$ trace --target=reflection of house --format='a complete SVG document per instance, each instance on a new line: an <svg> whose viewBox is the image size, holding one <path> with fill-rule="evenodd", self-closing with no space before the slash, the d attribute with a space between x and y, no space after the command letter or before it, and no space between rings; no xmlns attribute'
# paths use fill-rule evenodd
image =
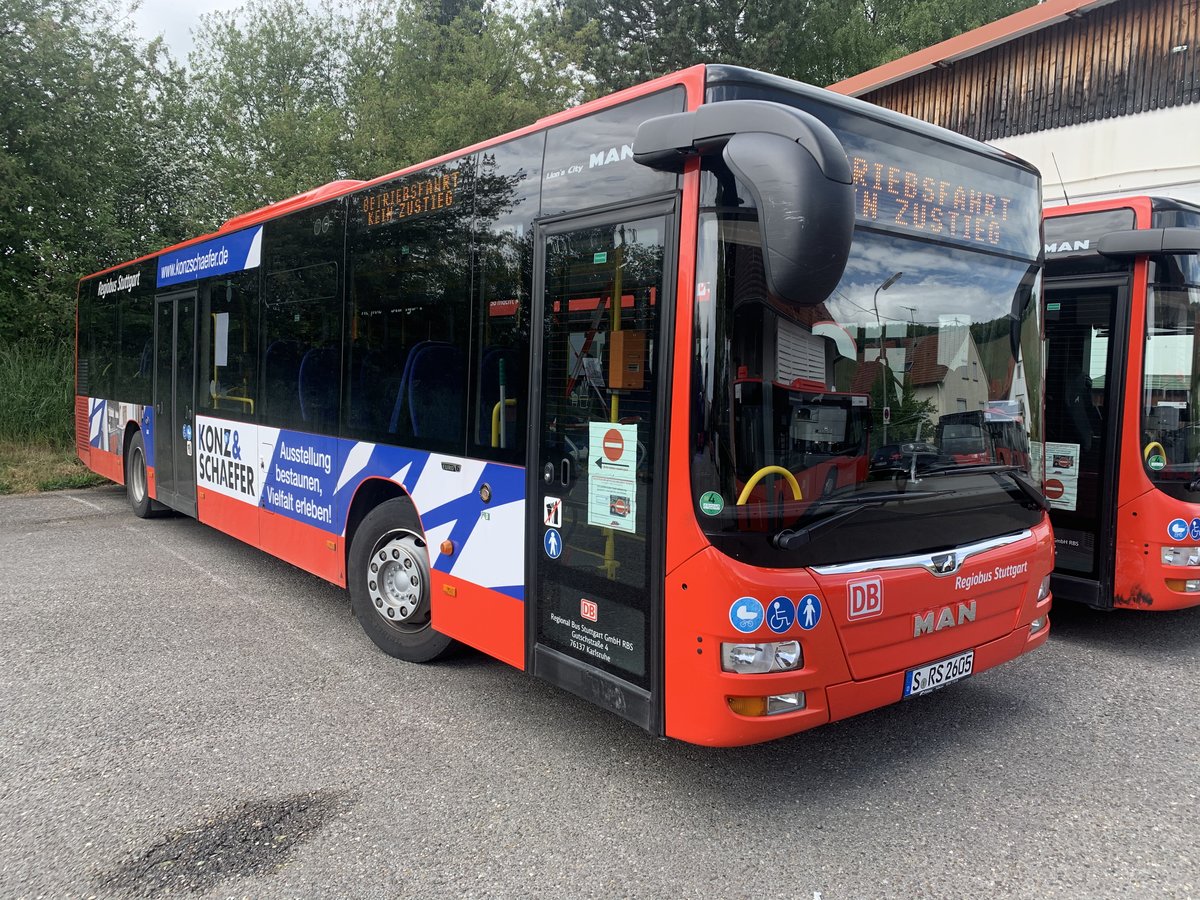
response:
<svg viewBox="0 0 1200 900"><path fill-rule="evenodd" d="M908 374L915 389L917 400L932 401L937 416L983 409L987 406L989 386L978 348L967 326L952 326L940 329L938 333L918 339L914 345Z"/></svg>
<svg viewBox="0 0 1200 900"><path fill-rule="evenodd" d="M901 382L908 378L918 402L930 402L934 418L947 414L986 409L990 386L980 353L969 327L950 324L933 334L901 341L888 341L886 351L888 367L896 384L894 395L899 400ZM884 363L868 352L868 358L858 365L850 390L856 393L867 393L886 377Z"/></svg>

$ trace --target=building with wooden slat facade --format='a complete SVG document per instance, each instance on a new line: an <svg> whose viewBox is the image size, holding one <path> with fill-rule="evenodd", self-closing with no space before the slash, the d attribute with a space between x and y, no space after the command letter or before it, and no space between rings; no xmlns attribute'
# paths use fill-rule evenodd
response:
<svg viewBox="0 0 1200 900"><path fill-rule="evenodd" d="M994 144L1030 161L1042 170L1047 205L1133 193L1152 193L1200 202L1200 0L1049 0L998 21L830 86L834 89Z"/></svg>

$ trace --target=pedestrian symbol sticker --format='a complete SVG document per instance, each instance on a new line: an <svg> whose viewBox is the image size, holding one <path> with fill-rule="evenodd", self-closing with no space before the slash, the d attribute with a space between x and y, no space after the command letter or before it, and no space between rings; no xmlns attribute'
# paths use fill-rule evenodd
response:
<svg viewBox="0 0 1200 900"><path fill-rule="evenodd" d="M554 528L549 528L545 534L544 539L544 546L547 556L552 559L556 559L562 554L562 541L561 536L558 530Z"/></svg>
<svg viewBox="0 0 1200 900"><path fill-rule="evenodd" d="M544 525L548 527L557 529L562 527L562 499L553 497L547 496L543 499L544 509Z"/></svg>
<svg viewBox="0 0 1200 900"><path fill-rule="evenodd" d="M791 599L785 596L780 596L773 599L769 605L766 616L768 627L777 634L781 634L789 630L795 621L796 613L796 608Z"/></svg>
<svg viewBox="0 0 1200 900"><path fill-rule="evenodd" d="M797 606L796 618L801 630L811 630L820 622L822 607L819 598L812 594L808 594L800 600Z"/></svg>
<svg viewBox="0 0 1200 900"><path fill-rule="evenodd" d="M1174 540L1182 540L1188 536L1189 532L1189 525L1187 521L1183 519L1178 518L1171 521L1167 527L1167 531L1170 538Z"/></svg>
<svg viewBox="0 0 1200 900"><path fill-rule="evenodd" d="M734 602L730 609L730 621L734 628L743 633L750 633L755 631L763 624L764 616L764 610L760 601L752 597L743 597Z"/></svg>

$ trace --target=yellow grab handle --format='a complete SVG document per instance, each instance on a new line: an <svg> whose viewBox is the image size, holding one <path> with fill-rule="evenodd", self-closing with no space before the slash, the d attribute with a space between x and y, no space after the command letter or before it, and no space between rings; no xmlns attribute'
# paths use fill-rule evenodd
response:
<svg viewBox="0 0 1200 900"><path fill-rule="evenodd" d="M794 499L798 501L802 499L802 493L799 485L794 475L789 471L779 466L765 466L753 474L741 492L737 501L738 506L744 505L754 487L766 476L772 474L783 476L791 487Z"/></svg>

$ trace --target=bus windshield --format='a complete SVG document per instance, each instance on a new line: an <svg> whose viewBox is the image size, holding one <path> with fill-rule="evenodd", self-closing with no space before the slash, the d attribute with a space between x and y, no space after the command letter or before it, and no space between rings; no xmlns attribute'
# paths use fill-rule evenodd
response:
<svg viewBox="0 0 1200 900"><path fill-rule="evenodd" d="M1200 268L1195 257L1165 257L1153 261L1146 306L1146 333L1142 412L1143 463L1148 476L1157 487L1178 498L1195 502L1200 495L1200 348L1195 339L1200 310Z"/></svg>
<svg viewBox="0 0 1200 900"><path fill-rule="evenodd" d="M783 304L765 292L756 218L745 202L728 202L729 183L713 175L707 193L712 205L702 208L698 246L693 482L699 518L716 545L739 557L782 564L836 563L940 549L1033 526L1042 514L1030 497L1031 443L1040 440L1042 366L1036 262L856 226L852 255L839 285L825 303L801 309ZM812 538L780 560L777 536L783 530L805 529L826 518L831 526L811 530ZM877 497L912 490L910 501L879 503ZM846 507L862 504L861 514L843 515Z"/></svg>

